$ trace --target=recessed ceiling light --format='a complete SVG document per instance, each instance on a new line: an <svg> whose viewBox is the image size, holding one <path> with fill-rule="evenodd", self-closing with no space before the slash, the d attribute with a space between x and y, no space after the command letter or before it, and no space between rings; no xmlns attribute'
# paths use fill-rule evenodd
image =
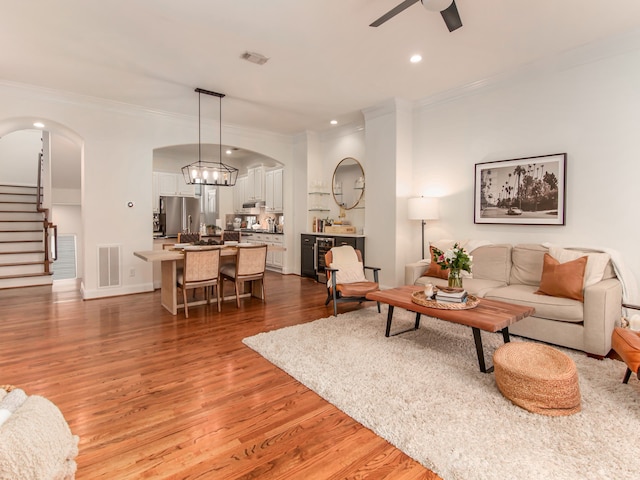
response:
<svg viewBox="0 0 640 480"><path fill-rule="evenodd" d="M410 62L413 63L419 63L421 60L422 62L422 56L419 54L415 54L410 57Z"/></svg>
<svg viewBox="0 0 640 480"><path fill-rule="evenodd" d="M33 125L34 127L39 128L44 128L45 126L45 124L41 122L35 122Z"/></svg>
<svg viewBox="0 0 640 480"><path fill-rule="evenodd" d="M338 121L336 120L331 120L330 123L332 125L337 125L338 123Z"/></svg>
<svg viewBox="0 0 640 480"><path fill-rule="evenodd" d="M227 151L226 149L226 154L229 155L231 155L232 154L232 150L228 149Z"/></svg>

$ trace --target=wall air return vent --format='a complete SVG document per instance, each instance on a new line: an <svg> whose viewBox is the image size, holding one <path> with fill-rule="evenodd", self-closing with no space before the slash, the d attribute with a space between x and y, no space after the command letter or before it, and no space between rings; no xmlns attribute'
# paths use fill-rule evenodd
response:
<svg viewBox="0 0 640 480"><path fill-rule="evenodd" d="M120 264L120 245L102 245L98 247L98 288L115 287L121 285L121 277L120 273L121 269Z"/></svg>

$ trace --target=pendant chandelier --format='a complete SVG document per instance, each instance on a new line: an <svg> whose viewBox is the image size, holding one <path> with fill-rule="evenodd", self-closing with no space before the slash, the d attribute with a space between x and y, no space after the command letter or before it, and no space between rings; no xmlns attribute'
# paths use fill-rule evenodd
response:
<svg viewBox="0 0 640 480"><path fill-rule="evenodd" d="M198 161L181 168L186 184L229 186L234 186L236 182L238 174L238 169L234 167L222 163L222 118L221 105L224 94L206 90L199 88L194 89L198 94ZM219 151L218 162L202 160L201 127L201 94L204 94L218 97L219 101Z"/></svg>

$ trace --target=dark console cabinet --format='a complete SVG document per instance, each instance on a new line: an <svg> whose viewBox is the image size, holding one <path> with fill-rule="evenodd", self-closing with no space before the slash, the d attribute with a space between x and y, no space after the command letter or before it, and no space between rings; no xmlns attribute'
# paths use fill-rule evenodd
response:
<svg viewBox="0 0 640 480"><path fill-rule="evenodd" d="M315 235L310 235L302 234L301 255L301 276L310 277L316 279L315 262L314 255L315 257Z"/></svg>
<svg viewBox="0 0 640 480"><path fill-rule="evenodd" d="M324 281L325 277L324 270L324 254L333 246L349 245L356 249L360 250L364 261L365 257L365 236L336 235L321 233L315 234L301 234L301 275L307 277L313 278L318 281Z"/></svg>

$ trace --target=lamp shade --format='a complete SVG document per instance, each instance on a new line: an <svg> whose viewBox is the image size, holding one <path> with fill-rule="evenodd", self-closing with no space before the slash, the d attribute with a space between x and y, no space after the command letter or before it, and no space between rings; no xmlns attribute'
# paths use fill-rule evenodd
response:
<svg viewBox="0 0 640 480"><path fill-rule="evenodd" d="M435 220L439 218L438 211L438 199L433 197L417 197L408 199L408 218L412 220Z"/></svg>

